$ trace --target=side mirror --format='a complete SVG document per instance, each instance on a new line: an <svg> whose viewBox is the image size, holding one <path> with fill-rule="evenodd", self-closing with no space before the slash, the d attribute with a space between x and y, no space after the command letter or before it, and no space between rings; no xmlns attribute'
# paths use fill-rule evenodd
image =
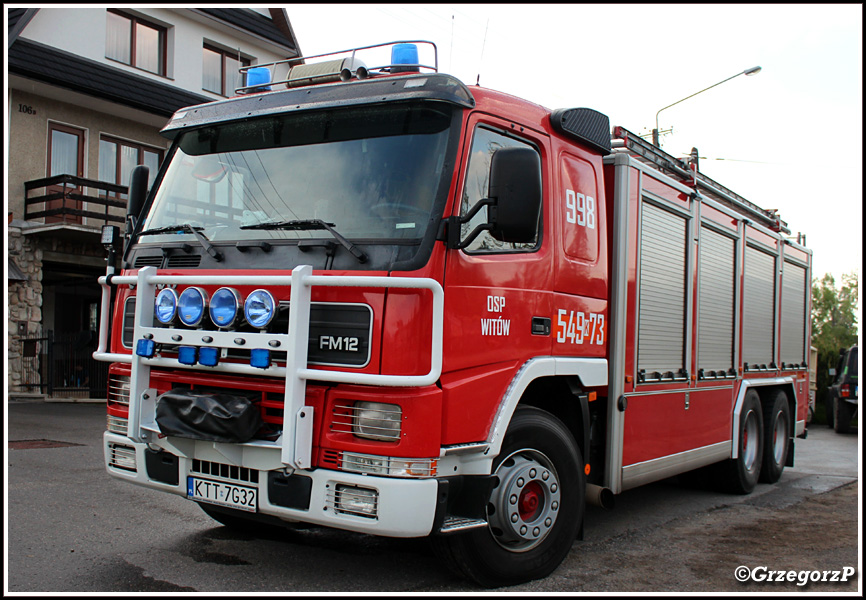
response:
<svg viewBox="0 0 866 600"><path fill-rule="evenodd" d="M149 168L144 165L139 165L134 168L131 174L128 197L127 212L125 234L125 240L128 242L136 225L145 202L147 194L147 187L149 176Z"/></svg>
<svg viewBox="0 0 866 600"><path fill-rule="evenodd" d="M490 213L491 235L501 242L525 243L533 241L538 230L538 219L541 212L541 162L536 151L529 148L512 147L502 148L494 152L490 165L490 186L488 195L496 201L495 208Z"/></svg>
<svg viewBox="0 0 866 600"><path fill-rule="evenodd" d="M133 169L130 180L127 210L127 215L132 217L138 219L146 199L149 174L149 168L144 165L139 165Z"/></svg>
<svg viewBox="0 0 866 600"><path fill-rule="evenodd" d="M506 147L497 150L492 154L487 198L481 199L462 217L453 217L449 219L447 243L449 247L457 249L467 248L483 231L489 231L496 240L512 243L528 243L534 240L537 233L543 194L540 159L536 151L523 147ZM478 225L460 242L460 225L470 222L483 207L487 207L487 223Z"/></svg>
<svg viewBox="0 0 866 600"><path fill-rule="evenodd" d="M515 243L527 243L533 241L537 233L542 199L541 165L538 153L532 149L523 147L506 147L496 151L492 156L489 190L488 195L495 200L495 206L489 211L489 221L492 226L491 235L499 241Z"/></svg>

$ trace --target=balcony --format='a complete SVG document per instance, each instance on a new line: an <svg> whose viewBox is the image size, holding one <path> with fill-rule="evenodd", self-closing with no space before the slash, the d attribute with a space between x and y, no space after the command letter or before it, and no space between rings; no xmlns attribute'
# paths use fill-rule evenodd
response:
<svg viewBox="0 0 866 600"><path fill-rule="evenodd" d="M124 222L127 200L121 196L127 195L128 187L124 186L67 175L59 175L51 177L25 182L25 221L40 220L46 224L57 223L80 225L101 229L101 225ZM30 197L34 190L42 191L41 195Z"/></svg>

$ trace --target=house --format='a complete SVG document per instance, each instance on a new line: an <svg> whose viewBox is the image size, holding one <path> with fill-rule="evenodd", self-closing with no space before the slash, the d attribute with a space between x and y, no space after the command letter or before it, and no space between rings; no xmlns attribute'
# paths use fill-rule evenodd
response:
<svg viewBox="0 0 866 600"><path fill-rule="evenodd" d="M106 224L123 225L128 181L132 169L139 164L149 165L152 178L170 145L158 132L177 109L230 96L245 83L239 68L300 56L300 49L284 8L156 8L52 7L48 8L6 8L8 38L7 111L7 159L8 337L7 378L11 395L25 393L105 397L105 365L91 360L99 316L101 291L95 280L106 271L106 254L101 242L101 227Z"/></svg>

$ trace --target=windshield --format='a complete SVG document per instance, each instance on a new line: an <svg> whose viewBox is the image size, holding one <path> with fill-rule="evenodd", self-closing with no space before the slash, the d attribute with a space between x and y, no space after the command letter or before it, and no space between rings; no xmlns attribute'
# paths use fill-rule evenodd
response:
<svg viewBox="0 0 866 600"><path fill-rule="evenodd" d="M330 231L357 241L421 240L432 218L437 195L447 191L447 182L443 183L451 121L450 105L428 102L422 104L374 106L280 115L188 131L180 139L140 232L149 234L139 242L160 242L198 233L211 242L260 239L272 241L331 237Z"/></svg>

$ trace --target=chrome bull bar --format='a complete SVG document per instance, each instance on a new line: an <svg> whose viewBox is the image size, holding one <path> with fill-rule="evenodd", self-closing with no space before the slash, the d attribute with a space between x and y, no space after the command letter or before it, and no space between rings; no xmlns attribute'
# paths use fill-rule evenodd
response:
<svg viewBox="0 0 866 600"><path fill-rule="evenodd" d="M155 299L157 285L212 285L291 286L288 332L284 333L246 333L215 331L209 333L212 343L184 339L184 345L225 348L234 347L236 338L244 338L244 348L269 348L269 342L276 340L287 353L285 367L272 365L264 369L247 364L221 363L214 367L206 367L207 372L215 372L285 378L284 418L283 433L274 445L281 447L281 462L288 468L309 468L312 464L313 408L305 405L306 380L394 387L414 387L434 384L441 375L444 313L444 291L437 281L425 278L368 276L314 276L310 265L300 265L289 276L233 275L156 275L156 267L143 267L134 275L115 276L110 272L98 280L102 288L99 344L93 356L96 360L131 364L128 437L137 443L154 443L160 433L156 420L156 390L149 387L151 367L197 369L201 367L180 364L177 360L155 356L149 358L133 354L108 352L111 293L111 285L135 285L137 298L134 320L134 340L152 339L155 344L178 344L172 337L180 330L153 326L154 302L144 299ZM307 356L312 286L427 289L432 292L432 336L430 369L425 375L389 375L313 369L307 368Z"/></svg>

